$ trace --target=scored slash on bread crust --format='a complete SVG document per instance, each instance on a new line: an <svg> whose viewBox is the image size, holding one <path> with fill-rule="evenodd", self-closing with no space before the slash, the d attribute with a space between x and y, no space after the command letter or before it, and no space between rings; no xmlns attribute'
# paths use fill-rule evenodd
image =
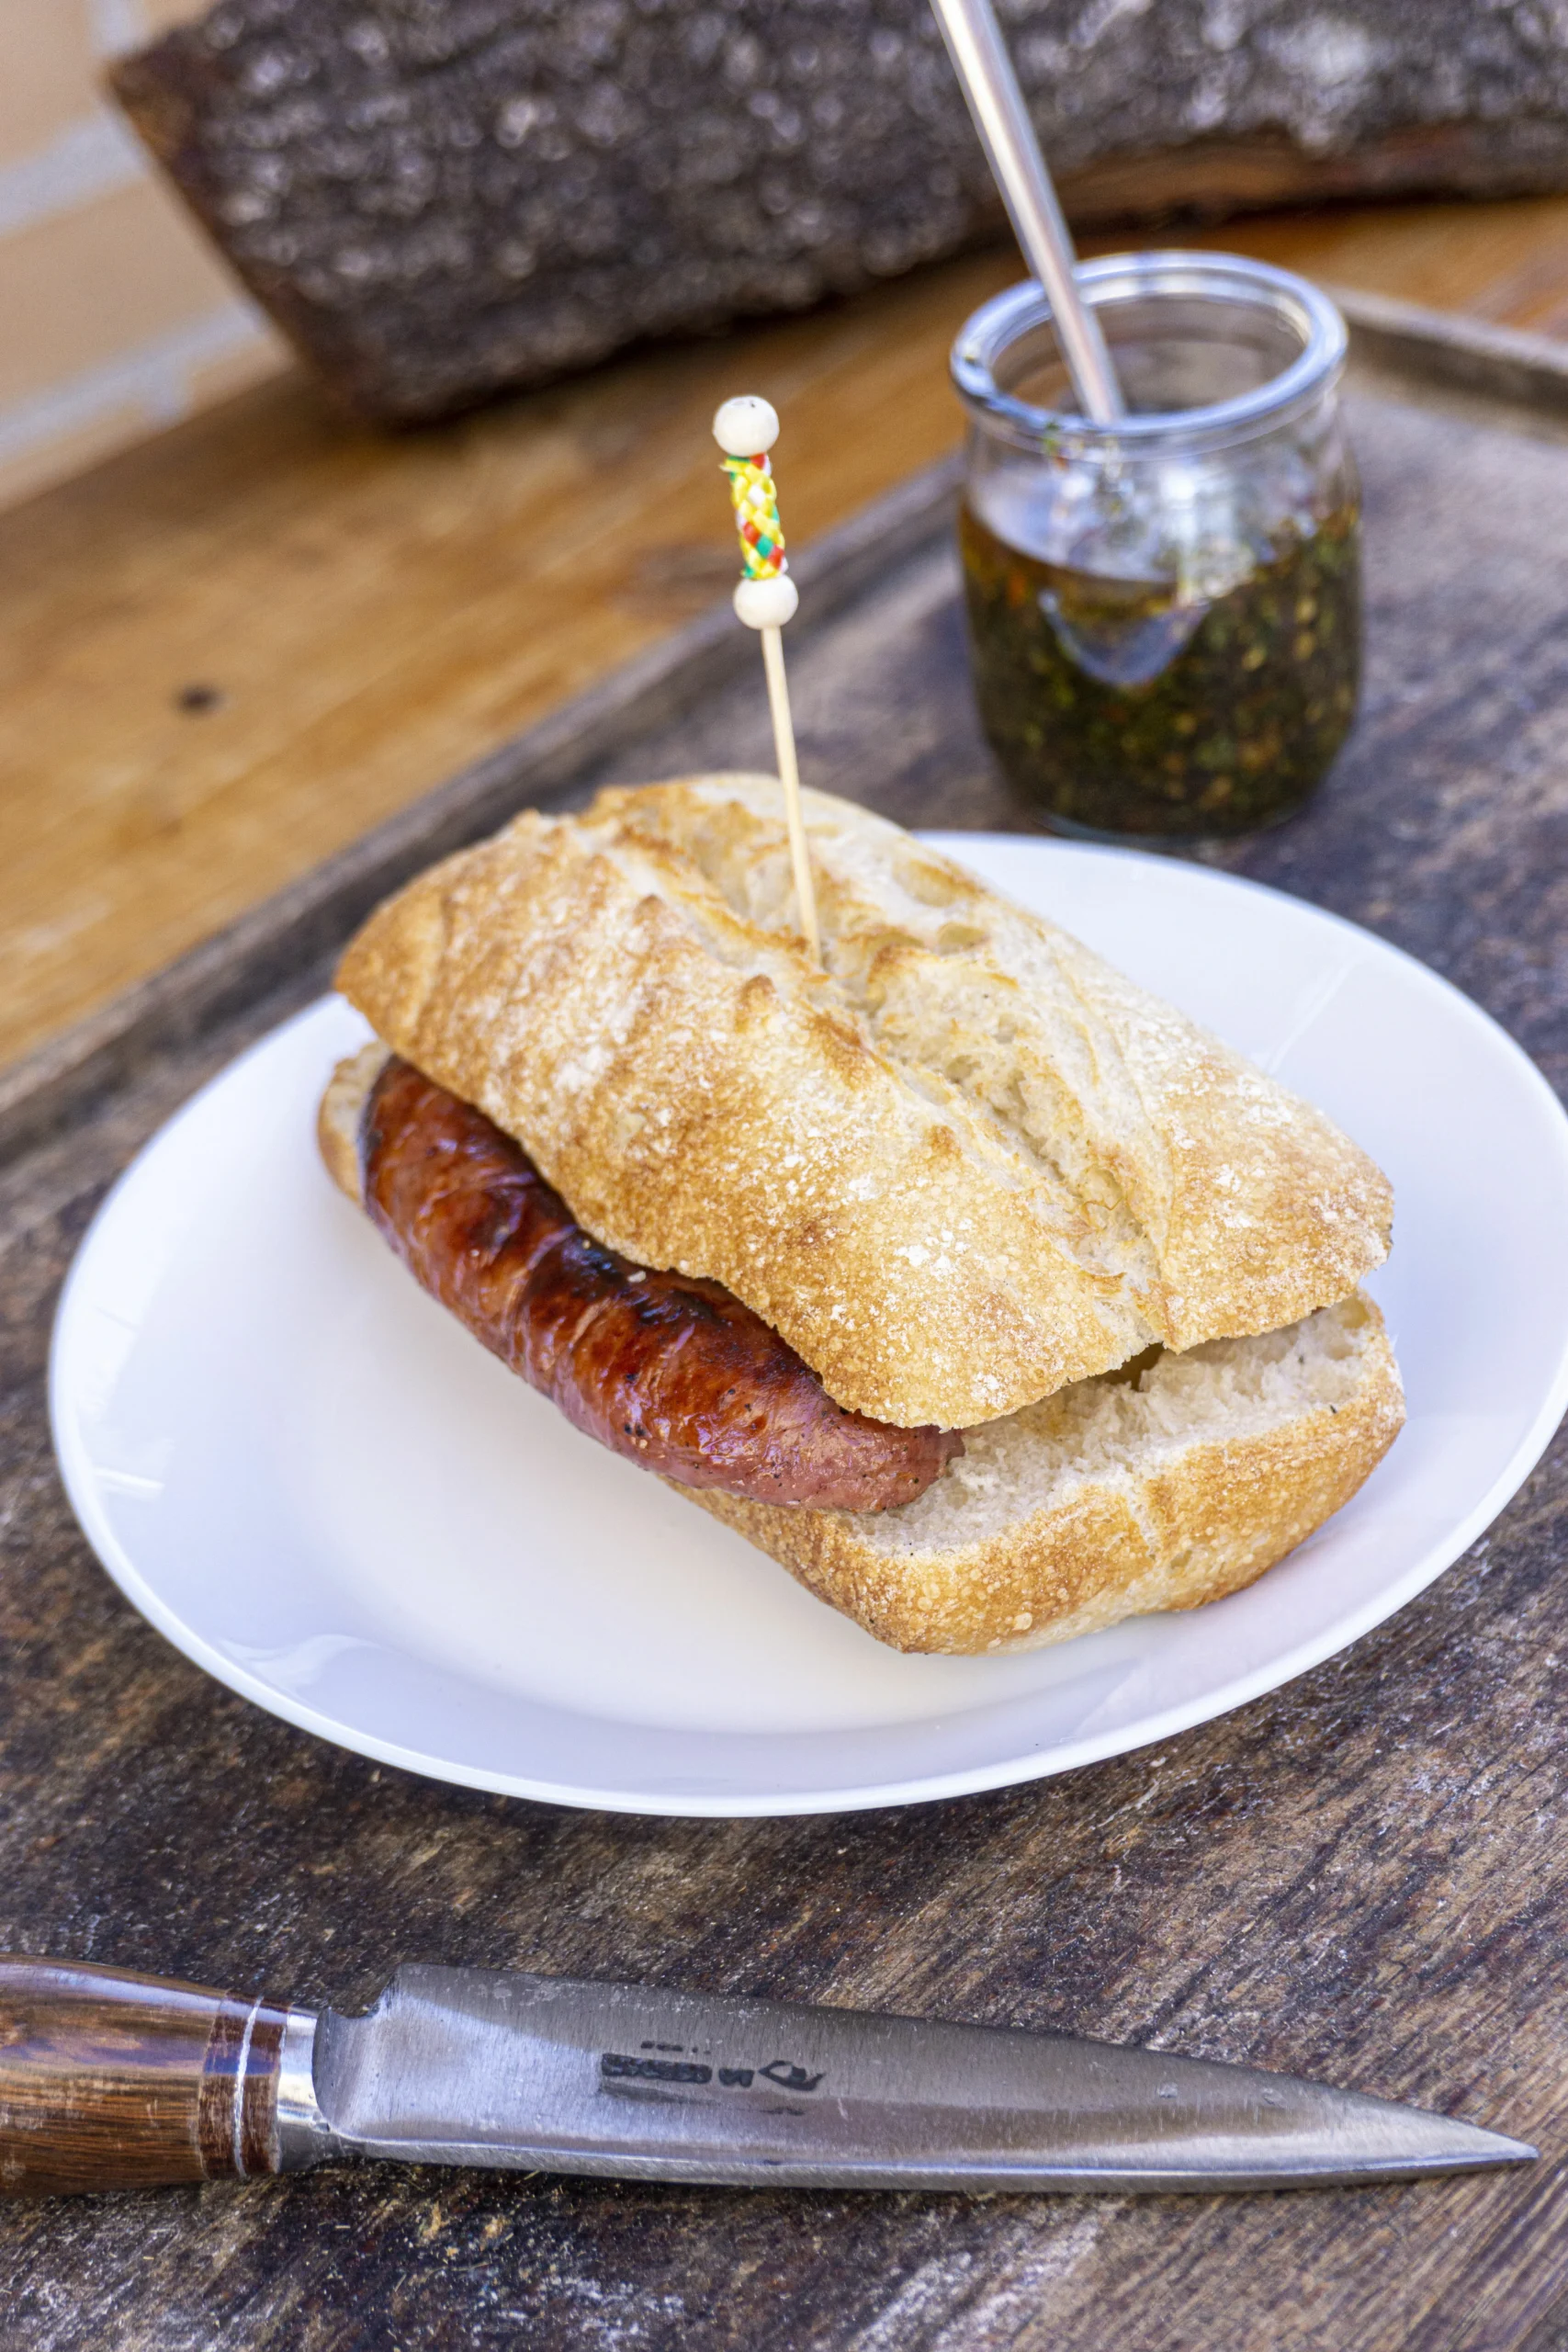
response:
<svg viewBox="0 0 1568 2352"><path fill-rule="evenodd" d="M970 1428L1113 1367L1156 1340L1172 1349L1286 1326L1347 1294L1386 1252L1392 1200L1382 1174L1329 1121L1068 937L867 811L819 793L804 795L827 970L817 970L792 932L787 843L775 779L740 775L604 792L582 818L520 817L494 839L444 861L376 911L344 956L337 982L389 1046L514 1136L595 1238L641 1263L716 1279L783 1334L840 1404L887 1422Z"/></svg>
<svg viewBox="0 0 1568 2352"><path fill-rule="evenodd" d="M796 1510L677 1488L790 1570L807 1588L885 1644L904 1651L967 1654L1031 1648L1100 1630L1133 1615L1192 1608L1245 1588L1348 1502L1391 1445L1404 1419L1399 1372L1375 1305L1359 1293L1281 1332L1208 1343L1188 1356L1163 1354L1133 1383L1107 1376L1074 1386L967 1438L967 1450L919 1500L878 1515Z"/></svg>

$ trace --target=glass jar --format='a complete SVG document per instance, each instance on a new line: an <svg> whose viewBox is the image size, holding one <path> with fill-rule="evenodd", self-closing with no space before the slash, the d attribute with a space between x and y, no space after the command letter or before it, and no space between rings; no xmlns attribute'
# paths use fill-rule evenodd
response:
<svg viewBox="0 0 1568 2352"><path fill-rule="evenodd" d="M1009 777L1063 831L1100 838L1161 840L1235 834L1283 820L1302 805L1330 765L1355 716L1360 665L1359 495L1336 395L1348 340L1339 312L1305 280L1258 262L1224 254L1154 252L1082 264L1077 279L1105 329L1129 413L1112 426L1095 426L1075 413L1046 300L1033 281L1010 288L975 312L953 346L953 373L970 418L960 537L977 698L984 728Z"/></svg>

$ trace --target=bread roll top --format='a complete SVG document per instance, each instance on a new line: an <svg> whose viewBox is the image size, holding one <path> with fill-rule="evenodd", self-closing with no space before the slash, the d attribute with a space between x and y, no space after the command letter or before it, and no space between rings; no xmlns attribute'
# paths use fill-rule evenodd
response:
<svg viewBox="0 0 1568 2352"><path fill-rule="evenodd" d="M780 1331L843 1406L894 1423L973 1427L1112 1367L1156 1340L1173 1349L1277 1329L1345 1295L1385 1253L1393 1204L1386 1180L1329 1121L1052 924L1017 907L892 824L829 795L804 796L826 964L816 968L795 935L780 786L770 777L725 775L603 793L581 818L520 817L494 839L439 864L378 910L344 954L337 982L386 1044L513 1135L597 1239L646 1264L717 1279Z"/></svg>

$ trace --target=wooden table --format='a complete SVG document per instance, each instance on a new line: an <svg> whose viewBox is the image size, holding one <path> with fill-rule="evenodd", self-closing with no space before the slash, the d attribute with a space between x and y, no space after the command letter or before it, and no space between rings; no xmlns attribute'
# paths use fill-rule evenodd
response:
<svg viewBox="0 0 1568 2352"><path fill-rule="evenodd" d="M333 925L322 920L225 991L200 965L164 994L159 1034L0 1174L0 1946L355 2007L400 1958L513 1967L1060 2029L1270 2066L1470 2116L1540 2143L1544 2160L1523 2171L1387 2188L1200 2200L750 2194L372 2166L194 2190L0 2210L0 2340L9 2352L403 2352L525 2346L536 2352L1555 2352L1567 2342L1568 1881L1568 1680L1562 1657L1568 1449L1560 1443L1464 1561L1352 1649L1234 1713L1089 1770L946 1804L845 1816L733 1822L579 1815L421 1780L302 1734L203 1677L131 1611L88 1554L55 1479L43 1398L51 1303L86 1220L130 1151L204 1077L324 982ZM1417 954L1490 1007L1561 1084L1568 1076L1568 981L1561 954L1561 834L1568 723L1568 375L1551 416L1489 435L1450 404L1402 416L1364 383L1352 419L1368 483L1370 676L1362 725L1320 799L1289 827L1204 854L1213 864L1321 900ZM946 511L931 499L896 577L801 625L791 663L814 773L913 823L1026 824L979 740L968 695ZM593 743L579 774L525 747L511 753L510 791L578 794L600 775L765 758L767 723L750 651L719 677L703 623L679 691ZM337 868L364 891L367 858L430 854L428 810Z"/></svg>
<svg viewBox="0 0 1568 2352"><path fill-rule="evenodd" d="M968 310L1019 272L1011 252L982 253L803 319L645 355L418 437L378 438L335 422L299 377L284 375L0 518L0 751L6 853L0 863L0 947L9 979L0 1008L0 1062L17 1054L201 938L722 594L733 572L728 516L706 427L716 401L738 388L766 391L786 417L780 456L786 526L797 547L954 443L960 418L944 374L947 345ZM1335 212L1232 222L1207 239L1335 280L1537 329L1568 328L1568 198Z"/></svg>
<svg viewBox="0 0 1568 2352"><path fill-rule="evenodd" d="M217 1687L135 1616L91 1559L57 1488L42 1403L51 1304L87 1217L141 1136L243 1042L321 982L326 937L155 1053L0 1173L0 1944L354 2005L400 1956L606 1976L1066 2029L1267 2064L1466 2114L1540 2140L1547 2158L1529 2172L1396 2188L1208 2201L750 2195L380 2168L0 2212L0 2341L8 2352L1558 2352L1568 2341L1568 2208L1563 2199L1568 1696L1561 1660L1568 1458L1561 1443L1469 1557L1388 1625L1280 1692L1150 1749L1054 1781L908 1812L739 1824L578 1815L418 1780L312 1739ZM44 935L15 969L44 976L12 1035L35 1035L304 867L728 580L728 525L702 434L734 357L711 349L654 356L419 444L378 445L338 433L286 383L12 517L10 713L36 772L14 795L34 849L0 867L0 888ZM1213 862L1319 899L1416 952L1491 1006L1561 1082L1568 1069L1559 892L1568 562L1562 430L1478 468L1451 420L1397 446L1367 418L1371 547L1404 550L1374 570L1367 723L1315 813ZM827 783L866 778L906 821L1011 822L969 714L948 556L939 547L899 605L876 695L857 691L869 618L798 643L799 706ZM765 382L801 412L800 537L903 470L865 424L863 387L901 385L933 443L952 430L935 368L950 323L1008 265L983 257L745 345L789 356ZM640 748L654 767L765 756L765 719L749 671ZM635 446L644 465L633 565L619 560L616 470ZM559 535L602 586L571 608ZM498 511L552 532L526 566ZM1450 581L1482 580L1491 639ZM219 707L175 707L190 684L224 689Z"/></svg>

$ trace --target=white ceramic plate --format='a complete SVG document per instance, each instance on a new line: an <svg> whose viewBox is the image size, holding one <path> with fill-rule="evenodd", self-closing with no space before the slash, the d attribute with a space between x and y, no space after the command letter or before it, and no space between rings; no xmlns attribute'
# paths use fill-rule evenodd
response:
<svg viewBox="0 0 1568 2352"><path fill-rule="evenodd" d="M1064 1646L1006 1658L908 1658L882 1648L726 1530L574 1430L421 1293L317 1164L312 1115L331 1064L367 1033L342 1001L322 1001L259 1044L195 1098L148 1146L107 1198L81 1248L59 1309L51 1374L55 1439L71 1500L101 1560L133 1603L197 1664L284 1719L368 1756L452 1781L570 1804L666 1815L764 1815L878 1806L985 1789L1086 1764L1169 1736L1263 1693L1343 1647L1415 1595L1474 1541L1523 1481L1568 1405L1568 1122L1534 1067L1487 1016L1423 966L1308 904L1183 863L1052 842L965 835L937 838L982 876L1057 920L1327 1109L1391 1173L1398 1199L1395 1253L1372 1284L1389 1318L1409 1390L1409 1426L1367 1487L1328 1526L1251 1589L1191 1614L1143 1619Z"/></svg>

